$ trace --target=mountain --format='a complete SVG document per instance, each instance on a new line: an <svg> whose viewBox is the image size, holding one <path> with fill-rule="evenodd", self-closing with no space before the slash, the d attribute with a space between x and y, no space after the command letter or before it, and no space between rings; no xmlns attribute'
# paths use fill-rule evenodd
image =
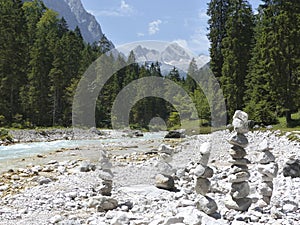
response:
<svg viewBox="0 0 300 225"><path fill-rule="evenodd" d="M196 60L198 68L202 68L204 66L210 61L210 57L205 55L201 55L197 56L192 53L188 50L182 47L178 44L174 42L172 43L166 43L162 44L158 47L154 45L149 44L149 42L139 43L137 45L133 46L129 49L127 51L131 50L135 53L136 61L142 63L147 62L148 65L150 61L155 62L157 61L161 63L161 70L164 75L168 74L171 69L175 66L179 71L182 76L185 76L187 72L190 63L193 58ZM125 54L126 56L126 52L122 52Z"/></svg>
<svg viewBox="0 0 300 225"><path fill-rule="evenodd" d="M80 0L43 0L45 6L59 13L59 17L64 17L68 24L70 29L74 30L77 25L80 28L82 35L85 41L91 43L98 42L104 35L101 29L100 24L96 21L95 17L86 11L83 6ZM114 46L110 41L112 49Z"/></svg>

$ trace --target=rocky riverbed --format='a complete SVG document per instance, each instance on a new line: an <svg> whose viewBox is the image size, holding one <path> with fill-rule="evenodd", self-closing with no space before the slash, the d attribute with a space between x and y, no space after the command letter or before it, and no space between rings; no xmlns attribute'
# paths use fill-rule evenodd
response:
<svg viewBox="0 0 300 225"><path fill-rule="evenodd" d="M7 168L2 174L0 180L0 224L38 225L43 224L94 224L101 225L108 224L119 225L128 224L132 225L185 224L189 225L208 224L231 224L235 225L246 224L289 224L293 225L300 224L300 177L292 178L283 176L283 169L287 161L291 158L295 159L300 158L300 143L296 141L290 141L288 137L277 132L269 131L262 132L258 131L250 132L246 135L249 141L249 145L246 149L249 162L249 179L250 193L248 197L252 199L252 204L246 212L236 211L225 207L226 198L231 188L229 180L230 168L230 158L229 151L231 146L227 141L231 135L230 131L226 130L207 135L196 135L178 139L168 139L158 138L150 140L127 137L126 141L119 141L70 149L60 149L43 155L6 162ZM207 196L215 200L218 208L215 213L208 215L203 210L203 199L195 190L195 172L200 146L205 142L210 142L212 147L208 166L213 169L213 175L210 179L211 185ZM269 205L262 205L260 193L262 182L259 170L259 155L258 146L266 140L273 149L272 152L279 167L278 175L273 180L273 195ZM167 146L174 151L170 164L173 174L176 190L170 191L155 187L155 176L171 168L166 168L162 165L159 150L161 145ZM107 152L111 169L111 174L102 168L100 157L103 150ZM107 186L106 177L110 177L112 181L112 190ZM121 131L118 135L124 135Z"/></svg>

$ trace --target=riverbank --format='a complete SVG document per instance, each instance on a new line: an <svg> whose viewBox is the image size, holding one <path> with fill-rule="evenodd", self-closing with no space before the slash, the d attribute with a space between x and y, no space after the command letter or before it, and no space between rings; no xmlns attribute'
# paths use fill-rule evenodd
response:
<svg viewBox="0 0 300 225"><path fill-rule="evenodd" d="M300 142L291 141L285 136L280 136L272 131L262 132L257 131L246 134L251 144L246 148L250 162L249 169L251 176L249 180L251 192L250 196L254 201L248 212L240 212L227 209L224 205L224 200L230 189L228 178L230 167L229 161L230 157L228 153L230 146L226 141L231 135L229 131L220 131L210 135L198 135L175 140L159 138L153 139L126 138L126 141L114 141L98 145L85 146L78 148L57 150L40 156L36 156L30 161L20 161L23 165L11 170L9 164L5 173L1 175L0 188L0 224L20 224L24 225L51 224L95 224L99 225L110 224L150 225L165 224L232 224L288 224L297 225L300 220L300 211L299 207L300 197L300 178L284 177L282 171L285 162L292 157L300 157ZM214 171L214 175L211 179L211 189L208 195L216 201L218 205L217 215L209 216L197 209L198 196L195 192L193 177L189 171L198 155L200 145L209 140L212 144L212 149L209 165ZM266 138L269 142L279 167L279 174L274 180L274 190L272 200L269 206L262 208L258 203L259 195L258 190L261 180L257 167L257 146ZM112 162L113 184L112 195L105 199L115 199L118 204L113 210L99 211L92 205L104 197L99 192L99 186L102 182L102 173L99 162L100 150L107 150L111 164ZM171 164L175 171L175 183L178 193L155 188L155 177L161 170L157 152L161 144L171 145L175 152Z"/></svg>

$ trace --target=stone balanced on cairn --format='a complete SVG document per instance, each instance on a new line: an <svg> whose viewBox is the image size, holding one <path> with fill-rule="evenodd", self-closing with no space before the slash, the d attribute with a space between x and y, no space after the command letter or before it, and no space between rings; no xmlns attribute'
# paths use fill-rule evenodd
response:
<svg viewBox="0 0 300 225"><path fill-rule="evenodd" d="M225 201L225 206L229 209L233 209L239 211L247 211L250 206L251 206L252 202L251 198L246 197L250 194L250 187L248 182L250 175L247 165L251 163L248 159L244 158L247 154L245 149L248 145L248 140L245 135L248 131L248 114L240 110L237 110L234 115L232 124L236 133L227 141L234 146L230 150L230 154L232 158L231 162L232 164L230 171L230 174L228 178L231 185L231 190L230 194Z"/></svg>
<svg viewBox="0 0 300 225"><path fill-rule="evenodd" d="M277 176L278 170L278 165L275 161L275 156L269 151L273 149L269 147L269 144L267 140L263 140L263 142L259 145L258 149L260 153L258 157L259 167L258 165L258 170L262 175L262 182L259 188L259 191L262 197L260 201L260 205L261 207L265 207L270 204L271 199L273 191L273 179Z"/></svg>
<svg viewBox="0 0 300 225"><path fill-rule="evenodd" d="M211 178L213 175L213 169L207 166L209 160L211 148L211 143L207 142L206 142L201 145L200 149L200 153L201 155L197 166L193 169L193 173L195 177L195 190L198 195L197 202L197 208L205 213L209 215L214 214L217 210L218 208L216 202L211 198L207 196L211 184L208 178Z"/></svg>

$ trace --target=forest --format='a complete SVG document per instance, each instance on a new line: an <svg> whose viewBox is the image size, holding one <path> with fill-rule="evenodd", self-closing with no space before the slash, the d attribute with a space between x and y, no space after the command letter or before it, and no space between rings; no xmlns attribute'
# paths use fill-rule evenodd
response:
<svg viewBox="0 0 300 225"><path fill-rule="evenodd" d="M299 99L300 95L300 2L296 0L264 0L255 14L247 0L212 0L208 6L208 35L211 45L209 50L211 59L209 67L219 82L224 95L227 109L228 122L236 109L243 109L249 113L250 118L258 123L273 124L278 122L278 118L284 116L288 125L292 127L295 123L292 118L292 114L299 111L300 103ZM68 127L72 126L72 107L73 99L78 83L89 66L99 57L109 51L109 40L104 36L99 42L91 44L85 43L78 28L70 30L64 18L59 18L57 13L45 7L41 0L36 0L24 3L20 0L0 0L0 114L0 127L28 128L57 126ZM134 54L132 51L126 59L120 55L108 55L115 65L130 64L117 72L109 79L99 94L95 111L97 128L111 128L111 108L118 93L125 87L133 81L144 77L163 77L158 62L147 66L136 63ZM130 123L132 127L148 129L148 125L152 118L159 117L165 121L169 129L180 125L179 113L170 103L161 98L153 97L148 97L141 100L130 110ZM207 68L198 68L196 62L192 59L186 77L180 76L178 69L174 67L165 78L171 80L182 87L186 91L196 107L198 115L192 115L188 113L181 119L192 120L200 118L203 125L209 125L211 118L210 107L202 89L191 77L196 74L202 76ZM180 96L174 96L175 100L188 109L187 101Z"/></svg>

